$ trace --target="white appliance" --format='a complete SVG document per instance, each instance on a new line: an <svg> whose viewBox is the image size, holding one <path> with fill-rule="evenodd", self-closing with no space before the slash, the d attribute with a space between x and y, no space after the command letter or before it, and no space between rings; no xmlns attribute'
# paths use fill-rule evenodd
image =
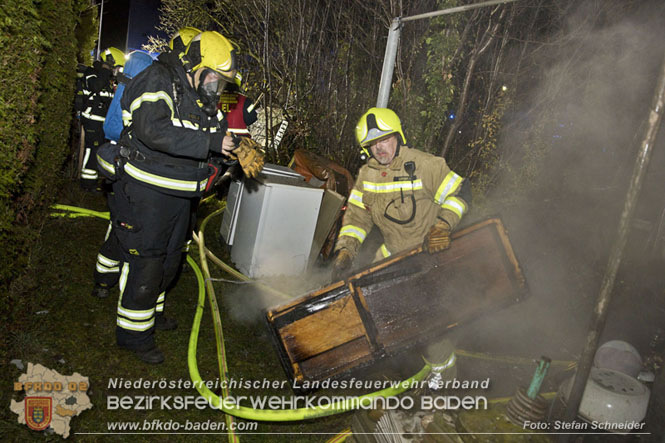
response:
<svg viewBox="0 0 665 443"><path fill-rule="evenodd" d="M252 278L282 275L297 275L306 271L312 254L313 241L324 191L309 185L301 175L288 168L276 165L266 164L261 174L255 179L248 179L232 182L227 198L227 206L223 216L220 232L221 236L231 248L231 258L238 270Z"/></svg>

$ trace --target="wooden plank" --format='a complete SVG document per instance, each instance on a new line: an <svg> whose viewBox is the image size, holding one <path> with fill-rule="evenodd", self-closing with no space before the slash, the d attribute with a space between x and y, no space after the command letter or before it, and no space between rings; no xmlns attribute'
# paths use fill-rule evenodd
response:
<svg viewBox="0 0 665 443"><path fill-rule="evenodd" d="M299 362L358 338L364 337L365 333L360 316L350 295L333 302L325 308L281 328L278 332L292 361Z"/></svg>
<svg viewBox="0 0 665 443"><path fill-rule="evenodd" d="M331 349L327 352L315 356L307 360L303 361L299 364L302 376L301 380L320 380L335 376L344 373L350 369L359 367L370 363L374 360L370 352L370 348L364 337L346 343L336 348Z"/></svg>
<svg viewBox="0 0 665 443"><path fill-rule="evenodd" d="M490 219L456 232L450 249L436 254L423 253L421 248L405 251L359 271L344 282L339 282L269 311L267 318L275 337L282 360L291 363L293 380L320 380L330 377L337 377L413 346L481 314L518 301L526 290L526 283L500 219Z"/></svg>

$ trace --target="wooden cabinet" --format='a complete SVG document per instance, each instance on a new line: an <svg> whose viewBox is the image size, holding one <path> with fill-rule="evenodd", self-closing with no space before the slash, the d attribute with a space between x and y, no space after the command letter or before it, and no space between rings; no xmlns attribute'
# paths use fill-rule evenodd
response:
<svg viewBox="0 0 665 443"><path fill-rule="evenodd" d="M270 309L266 316L283 365L292 382L312 381L349 375L352 371L442 335L451 328L487 312L517 302L526 295L526 283L504 227L497 217L454 232L450 249L431 255L419 248L395 255L361 270L348 278L281 306Z"/></svg>

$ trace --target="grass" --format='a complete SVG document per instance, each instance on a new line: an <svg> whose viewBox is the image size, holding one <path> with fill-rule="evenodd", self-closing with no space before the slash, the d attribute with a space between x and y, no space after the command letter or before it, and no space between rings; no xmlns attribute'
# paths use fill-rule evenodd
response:
<svg viewBox="0 0 665 443"><path fill-rule="evenodd" d="M117 293L102 301L91 296L93 270L97 252L106 231L106 221L96 218L50 218L40 229L39 242L31 252L25 274L12 285L12 320L3 325L3 342L7 343L5 363L12 359L41 364L67 376L77 372L89 378L90 388L88 392L93 408L72 419L70 441L175 441L225 441L226 435L103 435L82 433L106 433L108 423L128 421L141 424L155 420L179 422L224 422L224 414L214 409L161 410L158 405L151 409L110 409L107 401L113 396L199 396L192 388L115 389L108 384L112 379L178 382L189 380L187 353L190 330L196 308L198 290L195 274L190 271L182 274L176 287L167 295L166 313L177 319L179 326L176 331L158 333L157 342L168 358L163 365L152 366L139 362L133 355L115 347L115 316ZM549 275L559 264L557 251L551 238L543 235L539 223L519 224L517 214L506 218L512 241L531 284L532 297L520 305L480 320L456 331L462 349L501 355L537 356L545 353L554 359L575 359L585 332L584 327L593 302L590 298L600 278L578 253L567 255L569 267ZM261 314L263 308L282 303L278 301L265 302L253 286L214 282L221 313L230 376L236 380L267 380L280 382L286 379ZM326 418L300 422L259 423L256 430L241 435L241 442L321 442L351 425L351 412ZM460 358L458 371L462 379L492 378L491 396L512 396L516 386L528 384L534 369L532 364L503 364ZM13 392L11 388L22 372L13 365L7 365L0 377L0 441L61 441L61 436L35 432L17 423L16 415L9 410L10 397L20 402L24 394ZM645 303L648 293L621 283L616 285L619 293L613 303L626 305L608 323L649 330L651 323L661 325L651 308L663 299L659 285L657 302ZM207 301L199 336L198 366L203 379L215 381L219 377L213 323ZM101 211L105 211L105 202L101 195L82 193L74 182L62 189L59 203ZM217 217L208 224L205 235L206 245L222 259L229 262L217 234L221 220ZM419 368L404 369L408 365L419 365L419 359L399 358L395 372L382 371L394 381L411 375ZM287 388L271 390L232 389L232 395L260 396L264 395L291 396L292 392ZM555 391L559 382L570 375L565 368L555 368L547 377L545 391ZM300 279L276 279L274 286L289 287L289 293L303 293ZM213 278L231 278L209 263ZM201 209L201 217L214 209L205 204ZM566 285L558 283L557 275L566 276ZM647 306L630 315L631 307ZM539 321L527 321L530 311ZM548 215L534 210L543 220ZM506 328L504 322L517 320Z"/></svg>
<svg viewBox="0 0 665 443"><path fill-rule="evenodd" d="M157 403L153 409L110 409L108 402L115 396L199 396L195 389L114 389L108 384L111 379L162 381L188 381L187 352L190 332L197 302L198 288L194 272L184 272L173 290L167 294L166 313L179 321L177 331L158 332L157 341L166 356L165 363L154 366L141 363L130 353L115 346L115 309L117 302L117 290L107 299L98 299L89 295L93 285L92 275L97 252L106 231L106 221L98 218L52 218L44 224L38 244L32 252L26 275L16 282L14 289L21 294L14 308L13 324L5 326L9 339L8 360L19 359L24 363L39 363L66 376L76 372L89 378L90 388L88 392L93 408L72 419L69 441L125 441L128 435L91 435L82 433L105 433L109 422L140 422L157 420L181 422L224 422L224 414L214 409L161 410ZM286 379L255 302L248 299L255 295L249 287L217 282L215 286L221 311L230 376L235 379L281 381ZM323 441L332 436L304 434L325 432L337 433L350 424L350 414L294 423L258 423L257 430L241 435L242 441ZM200 330L198 353L198 366L203 379L215 381L219 377L213 325L207 300ZM59 441L61 436L34 432L16 422L16 417L7 406L0 408L0 438L4 441ZM105 211L105 201L101 195L82 193L75 183L63 189L59 203ZM171 435L131 435L134 441L156 441L225 440L225 435ZM223 256L218 239L219 219L208 223L206 241L212 250ZM23 371L10 364L0 376L4 387L12 386ZM291 396L290 388L272 391L239 390L231 394ZM10 397L20 402L24 395L5 388L0 394L2 404L8 405ZM231 302L239 304L233 307L235 314L252 309L247 315L229 315ZM213 277L227 277L211 265Z"/></svg>

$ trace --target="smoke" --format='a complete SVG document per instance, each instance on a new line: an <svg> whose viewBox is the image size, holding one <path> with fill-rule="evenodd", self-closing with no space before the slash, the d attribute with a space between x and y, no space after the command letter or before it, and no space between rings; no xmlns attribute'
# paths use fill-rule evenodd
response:
<svg viewBox="0 0 665 443"><path fill-rule="evenodd" d="M487 207L482 208L482 214L500 213L526 275L531 297L522 303L478 321L458 332L460 345L496 352L570 359L581 351L610 248L614 240L641 136L656 85L657 73L665 55L662 44L665 39L664 9L661 2L643 2L638 11L622 10L621 2L598 2L584 1L565 21L562 31L534 51L530 62L537 80L528 85L528 90L518 90L513 110L506 117L500 144L505 161L500 166L502 173L495 188L489 193ZM661 135L650 170L636 215L654 226L663 207L662 185L658 193L653 191L653 184L660 182L665 174L662 167L663 139ZM640 348L647 339L651 320L614 327L610 316L605 338L625 338ZM624 310L618 317L633 309L649 310L637 294L625 294L619 276L614 305ZM647 232L632 230L624 263L644 259ZM639 280L651 279L652 275L632 275Z"/></svg>
<svg viewBox="0 0 665 443"><path fill-rule="evenodd" d="M227 310L232 319L238 322L248 324L264 322L266 311L288 303L330 283L330 269L313 267L305 274L297 276L279 276L260 279L253 283L225 284L220 293L223 299L224 309Z"/></svg>
<svg viewBox="0 0 665 443"><path fill-rule="evenodd" d="M582 349L595 299L599 290L609 248L613 241L638 146L642 124L649 110L658 68L664 57L665 26L661 2L645 2L639 11L609 14L606 8L619 8L620 2L585 2L566 18L561 33L533 46L529 60L531 83L517 86L517 100L505 119L500 142L503 161L499 166L501 173L483 208L474 208L476 219L500 213L526 277L530 297L520 303L465 323L449 335L459 348L509 355L538 357L544 354L554 359L575 359ZM288 295L282 296L256 285L225 286L221 304L237 322L257 322L264 318L265 309L284 304L329 283L329 269L302 277L265 279L261 282ZM642 309L641 322L626 310L620 314L631 321L619 323L611 314L603 341L615 338L627 340L642 350L657 311L650 311L638 293L628 293L618 285L613 307ZM653 159L650 174L659 180L647 179L637 216L653 221L665 202L657 200L662 194L663 163L662 136ZM626 252L626 257L633 258L637 247ZM661 182L661 188L656 193L651 184ZM630 245L639 245L638 239L633 235Z"/></svg>

